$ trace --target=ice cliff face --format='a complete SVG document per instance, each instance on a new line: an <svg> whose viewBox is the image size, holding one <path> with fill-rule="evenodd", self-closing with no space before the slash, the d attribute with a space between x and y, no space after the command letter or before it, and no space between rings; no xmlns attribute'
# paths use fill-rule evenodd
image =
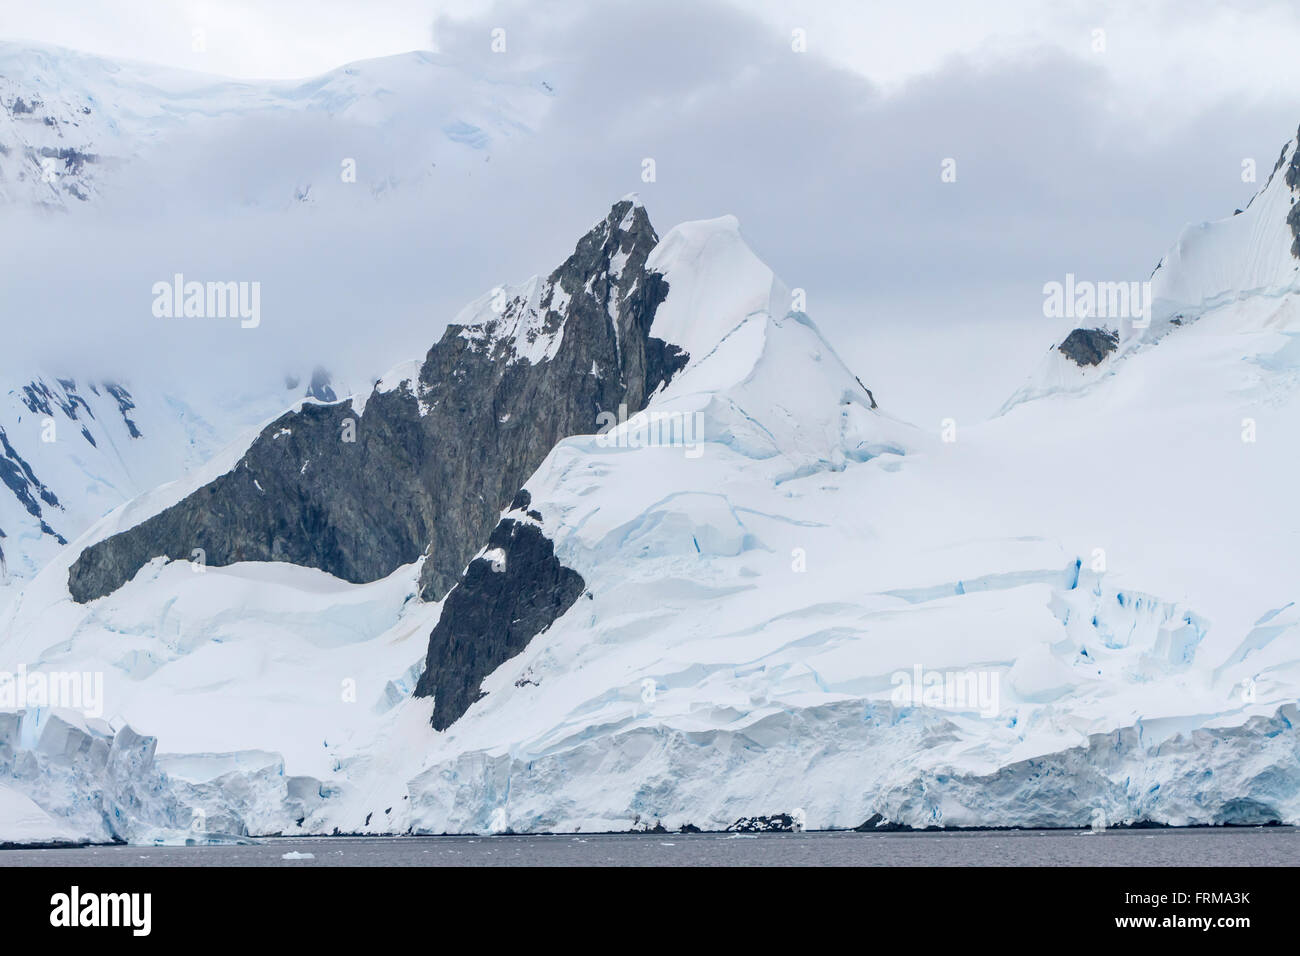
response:
<svg viewBox="0 0 1300 956"><path fill-rule="evenodd" d="M45 712L22 721L16 714L0 714L0 812L4 823L0 843L116 842L151 843L207 842L242 838L253 832L276 832L287 829L323 802L320 782L310 777L286 777L281 757L255 751L232 756L205 755L176 758L156 754L157 738L135 733L129 726L114 728L104 722Z"/></svg>

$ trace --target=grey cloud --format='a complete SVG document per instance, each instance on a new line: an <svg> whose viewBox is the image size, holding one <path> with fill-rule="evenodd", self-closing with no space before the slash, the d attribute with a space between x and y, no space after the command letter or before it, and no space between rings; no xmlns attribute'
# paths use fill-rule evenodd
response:
<svg viewBox="0 0 1300 956"><path fill-rule="evenodd" d="M957 59L887 95L856 74L790 49L789 35L727 4L670 1L665 3L502 4L475 18L434 24L441 53L489 76L531 70L557 90L552 111L538 130L432 179L432 188L369 206L351 204L267 215L231 204L215 214L198 200L298 175L308 180L336 175L340 140L378 166L393 149L419 151L437 138L392 144L316 117L222 131L221 142L177 140L170 161L136 171L156 180L137 205L107 222L86 224L71 245L64 224L35 226L0 241L17 268L0 285L8 316L43 309L69 340L87 363L114 361L142 374L159 364L228 381L324 362L354 380L375 376L396 360L422 353L460 306L490 287L550 269L619 195L639 190L660 232L682 220L734 213L755 250L790 284L808 289L811 312L866 380L881 375L921 414L929 414L919 387L891 379L890 356L880 353L904 324L939 338L982 321L1030 354L1058 334L1041 315L1041 285L1070 271L1107 278L1143 278L1188 222L1229 214L1249 199L1300 118L1263 90L1258 101L1206 102L1190 121L1169 128L1114 107L1122 93L1102 69L1051 50L980 65ZM152 323L148 315L148 284L181 270L224 278L266 278L263 327L254 332ZM506 28L509 54L489 52L490 29ZM1240 182L1241 158L1257 158L1259 183ZM940 182L940 162L956 158L958 182ZM644 157L657 160L657 183L639 181ZM988 402L1019 382L988 384ZM38 344L49 330L27 327Z"/></svg>

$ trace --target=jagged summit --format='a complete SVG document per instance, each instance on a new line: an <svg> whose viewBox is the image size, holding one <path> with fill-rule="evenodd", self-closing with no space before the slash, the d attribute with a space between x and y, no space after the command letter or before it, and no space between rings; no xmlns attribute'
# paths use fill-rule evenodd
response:
<svg viewBox="0 0 1300 956"><path fill-rule="evenodd" d="M902 456L912 436L878 414L871 392L845 366L808 317L794 309L791 294L742 239L734 216L679 224L661 239L646 260L647 278L667 285L667 296L654 314L651 340L660 335L683 361L680 370L651 395L644 413L619 423L603 436L577 435L558 443L500 519L483 550L470 562L449 594L433 632L415 696L433 698L432 727L442 732L454 727L482 696L482 682L570 611L584 592L590 562L575 570L547 536L562 527L573 506L557 498L533 499L532 482L544 489L565 461L586 461L575 474L606 473L643 448L658 458L641 479L627 481L630 504L666 493L663 506L674 514L673 536L679 548L691 540L694 555L709 554L719 543L708 522L721 516L705 456L755 463L775 486L818 474L839 472L872 458ZM588 239L650 232L641 208L624 199ZM678 487L708 487L704 519L694 518L690 494L668 506ZM705 531L688 535L693 520Z"/></svg>
<svg viewBox="0 0 1300 956"><path fill-rule="evenodd" d="M599 278L607 284L616 300L635 291L635 282L659 239L643 207L626 198L614 204L607 216L597 224L580 240L573 254L544 280L534 276L519 286L494 289L461 312L451 323L473 348L509 362L525 361L535 364L554 358L562 342L564 325L570 301L593 291L588 287ZM614 330L619 338L636 330L618 328L617 319Z"/></svg>
<svg viewBox="0 0 1300 956"><path fill-rule="evenodd" d="M331 403L337 401L338 397L333 388L332 377L328 371L322 367L318 366L313 369L305 396L326 403Z"/></svg>
<svg viewBox="0 0 1300 956"><path fill-rule="evenodd" d="M200 553L205 567L274 562L320 569L352 583L374 582L420 560L417 591L430 602L454 591L429 642L421 690L438 698L435 726L450 727L473 702L483 678L569 608L582 589L582 575L566 566L542 531L543 512L512 505L529 497L519 490L558 444L599 441L603 430L612 447L638 447L645 421L667 423L690 461L705 445L764 464L778 483L903 451L905 430L880 419L868 389L847 369L807 316L794 309L790 292L745 244L734 217L680 224L660 239L643 205L625 196L577 242L572 254L545 277L490 291L460 312L426 356L383 377L367 397L305 402L268 425L237 460L158 511L139 513L117 534L91 533L64 567L67 591L80 603L114 595L140 573L128 593L147 594L157 569ZM500 623L493 641L480 634L488 620ZM473 556L487 542L491 558Z"/></svg>
<svg viewBox="0 0 1300 956"><path fill-rule="evenodd" d="M459 315L413 373L385 377L365 400L303 405L269 424L232 470L158 515L85 549L70 570L69 587L77 601L91 600L113 592L156 556L188 561L198 548L209 566L242 561L279 561L319 568L351 582L373 581L426 555L420 591L431 601L444 594L519 487L555 443L566 435L595 432L600 411L626 407L636 411L688 361L685 351L650 334L654 316L670 284L645 264L658 239L643 207L623 199L578 242L574 251L545 281L492 291Z"/></svg>

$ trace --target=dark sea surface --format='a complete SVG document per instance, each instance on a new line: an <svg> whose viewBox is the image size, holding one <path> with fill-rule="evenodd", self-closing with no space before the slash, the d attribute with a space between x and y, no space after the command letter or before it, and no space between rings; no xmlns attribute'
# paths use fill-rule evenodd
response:
<svg viewBox="0 0 1300 956"><path fill-rule="evenodd" d="M294 867L347 866L824 866L1253 866L1300 865L1300 829L1289 827L1258 828L1077 831L1001 831L862 834L850 831L752 835L714 834L620 834L598 835L271 838L240 845L169 847L122 846L0 851L0 866L271 866Z"/></svg>

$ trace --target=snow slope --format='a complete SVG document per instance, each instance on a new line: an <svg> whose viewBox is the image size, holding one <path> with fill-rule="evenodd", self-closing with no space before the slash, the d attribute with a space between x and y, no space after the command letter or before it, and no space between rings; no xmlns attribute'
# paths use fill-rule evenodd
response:
<svg viewBox="0 0 1300 956"><path fill-rule="evenodd" d="M1283 148L1276 165L1264 187L1252 199L1245 210L1224 219L1187 227L1174 247L1161 260L1151 278L1156 320L1144 337L1162 334L1169 318L1194 316L1216 306L1256 296L1273 297L1295 291L1300 281L1300 260L1291 252L1296 233L1288 222L1300 180L1300 163L1296 158L1297 139L1293 137Z"/></svg>
<svg viewBox="0 0 1300 956"><path fill-rule="evenodd" d="M79 548L175 499L176 487L112 514L52 563L0 619L0 669L104 670L110 727L47 733L49 710L29 710L15 734L17 756L0 766L6 784L85 837L177 840L200 834L619 829L661 822L721 829L740 817L804 809L810 827L855 826L872 817L912 825L1068 825L1143 820L1173 823L1300 822L1300 740L1295 729L1300 660L1295 564L1300 508L1291 486L1300 363L1300 299L1278 284L1223 291L1222 282L1256 282L1227 267L1219 280L1188 251L1161 266L1187 320L1108 356L1083 387L1046 387L989 421L931 434L892 419L872 399L727 218L683 225L665 234L648 261L669 283L651 333L686 349L691 360L639 415L605 433L563 439L528 482L529 515L587 587L571 608L483 682L484 696L442 734L430 729L431 701L408 697L441 607L413 600L420 568L410 565L375 583L355 586L306 569L270 564L208 569L156 562L117 592L83 607L67 597L67 569ZM1269 258L1235 248L1241 263Z"/></svg>
<svg viewBox="0 0 1300 956"><path fill-rule="evenodd" d="M9 389L0 399L0 443L3 453L4 487L0 487L0 589L33 576L67 540L74 538L109 510L193 466L218 446L217 430L177 398L164 395L137 395L121 384L36 375L24 384Z"/></svg>
<svg viewBox="0 0 1300 956"><path fill-rule="evenodd" d="M174 201L197 192L275 209L353 197L359 191L344 189L344 160L353 159L362 194L377 197L437 178L437 167L483 161L496 144L525 134L545 114L552 92L543 79L473 75L438 54L419 52L351 64L303 82L247 82L136 63L111 60L60 48L0 41L0 203L73 211L108 201ZM223 160L196 177L191 166L215 150ZM246 142L257 155L244 155Z"/></svg>
<svg viewBox="0 0 1300 956"><path fill-rule="evenodd" d="M1159 302L1182 289L1185 323L1122 350L1084 384L1051 383L998 418L945 436L917 434L850 404L863 428L838 428L832 413L846 380L799 319L750 314L768 297L768 278L720 252L735 247L733 223L693 224L667 235L652 260L680 245L699 276L712 264L741 281L718 293L732 309L674 282L661 316L670 339L688 325L705 337L733 329L668 388L651 409L705 408L707 444L697 459L676 448L605 447L592 438L562 441L527 487L563 562L583 575L590 595L484 683L487 695L431 746L421 774L409 783L411 814L398 823L433 832L487 829L504 818L513 829L625 829L640 820L720 828L743 816L806 809L811 826L854 826L874 815L910 825L1071 825L1144 819L1179 824L1300 819L1300 752L1294 726L1300 666L1293 553L1300 530L1300 507L1289 492L1299 364L1296 295L1284 290L1290 230L1274 228L1264 250L1233 251L1241 264L1268 262L1280 279L1258 293L1258 274L1224 266L1225 279L1182 274L1199 264L1167 259ZM990 700L897 699L917 670L984 681ZM414 747L424 730L413 718L399 746ZM1240 295L1218 287L1232 280L1247 286Z"/></svg>
<svg viewBox="0 0 1300 956"><path fill-rule="evenodd" d="M1294 301L1284 316L1226 310L1169 339L1084 399L1063 396L1039 400L944 444L928 436L901 437L904 455L883 454L840 470L816 468L825 455L751 448L730 440L728 422L710 423L706 452L693 462L676 449L606 450L583 438L564 442L527 486L563 561L583 574L591 595L485 683L488 695L433 745L427 768L413 783L411 824L429 831L483 829L500 806L515 829L627 828L635 817L719 828L744 815L805 809L813 826L855 826L874 814L912 825L1087 825L1097 809L1111 822L1143 818L1181 824L1298 817L1300 800L1294 703L1300 675L1293 554L1300 514L1287 489L1297 366L1279 359L1294 342ZM917 669L998 679L996 709L897 706L894 681ZM784 388L767 391L772 406L818 379L783 347ZM1091 768L1045 794L1044 769L1073 762ZM1239 419L1250 414L1269 439L1243 444ZM1187 741L1189 733L1227 735L1217 748ZM1256 332L1258 321L1286 323L1279 331ZM1079 750L1107 755L1095 767Z"/></svg>
<svg viewBox="0 0 1300 956"><path fill-rule="evenodd" d="M1023 386L1004 403L1002 414L1024 401L1088 389L1096 381L1111 376L1130 354L1158 342L1171 332L1219 310L1239 306L1246 311L1241 319L1247 328L1269 321L1253 309L1269 311L1300 290L1300 260L1295 251L1300 220L1295 204L1300 195L1300 158L1296 152L1300 140L1294 137L1285 144L1266 183L1245 208L1226 218L1187 226L1172 249L1163 256L1150 276L1151 313L1135 323L1133 316L1083 321L1083 327L1104 326L1118 336L1117 349L1107 360L1091 366L1070 361L1054 344Z"/></svg>
<svg viewBox="0 0 1300 956"><path fill-rule="evenodd" d="M48 374L25 375L15 372L2 376L6 383L20 382L0 395L0 606L63 548L115 508L199 469L240 433L273 417L310 386L300 376L291 380L292 392L279 382L241 393L226 389L220 397L191 390L185 399L160 379L138 388L132 383L86 380Z"/></svg>
<svg viewBox="0 0 1300 956"><path fill-rule="evenodd" d="M0 786L0 821L4 821L0 833L0 841L17 844L68 843L76 842L79 836L64 823L53 818L22 793L8 786Z"/></svg>
<svg viewBox="0 0 1300 956"><path fill-rule="evenodd" d="M281 321L278 343L252 350L208 337L185 342L180 322L154 335L159 319L149 313L154 280L192 268L196 252L223 257L217 224L237 210L253 211L240 228L273 232L297 211L324 204L369 208L392 195L445 186L447 173L467 171L489 160L503 144L524 139L549 108L553 91L540 77L474 73L437 54L414 53L351 64L302 81L248 82L98 57L60 48L0 40L0 206L9 209L15 247L33 259L15 263L2 292L8 324L0 375L0 606L70 541L115 507L193 470L250 427L260 424L305 394L326 401L351 389L299 374L287 390L271 376L318 358L308 336L294 338ZM136 275L156 252L147 247L132 252L133 222L159 212L204 239ZM111 354L102 356L80 338L88 307L104 328L121 327ZM254 274L269 285L295 283L292 259L276 259ZM175 370L166 350L183 344L204 354L200 366ZM313 304L293 298L294 321L312 314ZM82 287L89 301L44 291ZM262 368L243 363L249 351L259 354ZM159 234L155 221L144 226L146 236Z"/></svg>

